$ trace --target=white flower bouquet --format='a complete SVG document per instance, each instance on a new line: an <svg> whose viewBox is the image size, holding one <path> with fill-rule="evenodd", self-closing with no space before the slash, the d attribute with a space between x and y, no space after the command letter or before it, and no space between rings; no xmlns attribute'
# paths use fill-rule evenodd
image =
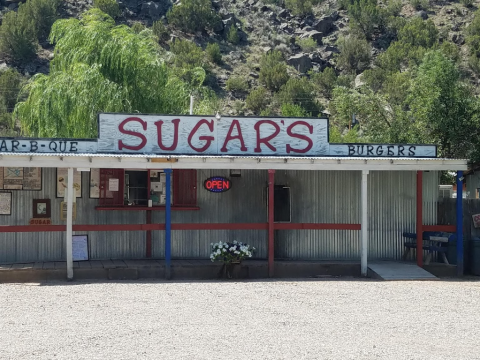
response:
<svg viewBox="0 0 480 360"><path fill-rule="evenodd" d="M212 248L212 252L210 258L212 262L217 261L223 261L225 264L229 264L242 261L243 259L252 257L252 255L255 250L255 248L241 242L234 241L232 242L223 242L219 241L221 242L211 244Z"/></svg>

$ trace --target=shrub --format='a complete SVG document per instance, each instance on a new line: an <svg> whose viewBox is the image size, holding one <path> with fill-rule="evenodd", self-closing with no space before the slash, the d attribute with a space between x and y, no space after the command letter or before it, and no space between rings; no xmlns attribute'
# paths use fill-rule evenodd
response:
<svg viewBox="0 0 480 360"><path fill-rule="evenodd" d="M343 37L343 36L338 39L337 44L340 52L337 56L337 65L349 72L354 73L361 71L368 66L371 58L371 48L368 42L364 39L353 36Z"/></svg>
<svg viewBox="0 0 480 360"><path fill-rule="evenodd" d="M233 44L238 44L240 39L239 37L237 28L233 25L232 26L231 25L227 34L227 41Z"/></svg>
<svg viewBox="0 0 480 360"><path fill-rule="evenodd" d="M460 0L461 3L466 7L472 7L473 5L473 0Z"/></svg>
<svg viewBox="0 0 480 360"><path fill-rule="evenodd" d="M182 0L181 5L176 5L168 11L167 16L168 22L177 28L184 31L189 32L201 31L208 27L209 28L214 27L216 23L220 21L219 16L212 9L212 5L210 0Z"/></svg>
<svg viewBox="0 0 480 360"><path fill-rule="evenodd" d="M257 114L265 110L268 105L270 101L268 91L263 87L258 87L250 92L246 99L246 104L247 108Z"/></svg>
<svg viewBox="0 0 480 360"><path fill-rule="evenodd" d="M355 0L352 4L348 6L348 11L351 17L351 26L354 30L356 29L360 30L369 40L371 38L374 28L379 23L380 19L379 9L377 6L377 0Z"/></svg>
<svg viewBox="0 0 480 360"><path fill-rule="evenodd" d="M171 45L170 49L173 54L175 54L175 58L174 62L176 67L186 69L191 69L197 67L204 67L204 55L202 49L194 43L192 41L179 39L177 38Z"/></svg>
<svg viewBox="0 0 480 360"><path fill-rule="evenodd" d="M388 16L392 16L396 17L399 16L401 11L403 7L402 1L398 0L390 0L387 2L386 11Z"/></svg>
<svg viewBox="0 0 480 360"><path fill-rule="evenodd" d="M301 48L304 52L311 52L315 50L318 46L317 42L312 38L305 38L303 39L299 39L297 42L297 43Z"/></svg>
<svg viewBox="0 0 480 360"><path fill-rule="evenodd" d="M53 24L58 18L57 10L60 0L30 0L25 3L22 9L22 15L26 16L27 21L33 21L36 36L39 41L43 41L47 39Z"/></svg>
<svg viewBox="0 0 480 360"><path fill-rule="evenodd" d="M403 28L399 30L398 37L400 42L414 46L420 46L425 48L429 48L437 43L438 35L438 31L435 25L431 19L425 21L418 17L411 20L405 24Z"/></svg>
<svg viewBox="0 0 480 360"><path fill-rule="evenodd" d="M410 0L410 3L414 9L419 10L428 10L429 6L429 0Z"/></svg>
<svg viewBox="0 0 480 360"><path fill-rule="evenodd" d="M336 86L337 79L337 75L331 67L327 67L321 72L312 74L312 80L319 90L325 97L329 98L331 97L333 88Z"/></svg>
<svg viewBox="0 0 480 360"><path fill-rule="evenodd" d="M233 76L235 77L230 77L226 82L226 89L231 92L246 92L248 89L248 85L247 81L243 78L238 76Z"/></svg>
<svg viewBox="0 0 480 360"><path fill-rule="evenodd" d="M23 78L21 74L16 70L12 68L7 69L7 70L0 73L0 98L5 106L6 110L12 112L17 101L17 97L19 93L23 83Z"/></svg>
<svg viewBox="0 0 480 360"><path fill-rule="evenodd" d="M132 25L131 27L134 32L138 34L146 28L141 22L135 21Z"/></svg>
<svg viewBox="0 0 480 360"><path fill-rule="evenodd" d="M282 85L288 81L289 77L287 73L287 68L282 55L280 51L274 51L267 54L263 55L260 61L259 81L263 84L269 89L273 91L278 91Z"/></svg>
<svg viewBox="0 0 480 360"><path fill-rule="evenodd" d="M315 99L313 85L309 82L307 78L290 78L285 85L283 85L277 95L277 100L281 105L286 104L298 105L306 111L315 115L317 115L321 109L320 105L318 103Z"/></svg>
<svg viewBox="0 0 480 360"><path fill-rule="evenodd" d="M121 13L120 10L119 5L116 0L94 0L93 5L95 6L94 7L98 8L103 12L114 18L118 17Z"/></svg>
<svg viewBox="0 0 480 360"><path fill-rule="evenodd" d="M27 4L21 4L17 13L12 11L5 14L0 29L0 52L6 57L15 62L20 62L24 63L30 61L36 54L38 44L33 22L27 20L23 15L21 10Z"/></svg>
<svg viewBox="0 0 480 360"><path fill-rule="evenodd" d="M312 115L308 113L305 109L298 105L286 103L281 105L281 112L282 116L289 117L311 117Z"/></svg>
<svg viewBox="0 0 480 360"><path fill-rule="evenodd" d="M152 26L152 30L155 36L156 35L158 39L158 40L162 42L166 42L169 38L169 32L167 28L160 19L159 21L155 21Z"/></svg>
<svg viewBox="0 0 480 360"><path fill-rule="evenodd" d="M208 60L212 62L217 64L221 64L222 62L222 56L221 54L219 45L216 43L209 43L206 48L205 51Z"/></svg>
<svg viewBox="0 0 480 360"><path fill-rule="evenodd" d="M300 16L304 15L311 14L313 10L313 5L312 0L285 0L285 7L291 11L293 15Z"/></svg>

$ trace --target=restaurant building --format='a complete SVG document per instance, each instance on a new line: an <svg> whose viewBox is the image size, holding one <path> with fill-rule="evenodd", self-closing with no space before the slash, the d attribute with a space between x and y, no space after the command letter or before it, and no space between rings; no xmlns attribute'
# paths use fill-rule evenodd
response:
<svg viewBox="0 0 480 360"><path fill-rule="evenodd" d="M351 260L360 262L362 275L367 275L368 260L401 260L404 249L402 232L416 232L420 251L422 231L454 231L461 240L462 227L436 225L439 170L458 171L458 181L462 182L462 171L468 169L466 160L438 158L435 145L394 144L334 144L328 142L328 119L282 118L243 118L115 114L99 114L99 135L97 140L60 139L0 138L0 264L51 261L66 261L68 279L74 277L73 259L84 256L90 260L119 259L164 259L168 271L172 259L209 259L211 242L239 240L255 247L254 258L267 261L269 277L275 275L275 260ZM459 249L457 263L463 263L463 250ZM422 252L416 254L417 264L422 266Z"/></svg>

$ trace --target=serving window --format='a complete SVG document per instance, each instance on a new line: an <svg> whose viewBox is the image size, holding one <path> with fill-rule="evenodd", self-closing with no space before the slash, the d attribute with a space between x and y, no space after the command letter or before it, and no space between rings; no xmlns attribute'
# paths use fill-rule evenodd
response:
<svg viewBox="0 0 480 360"><path fill-rule="evenodd" d="M166 205L166 173L162 170L139 170L117 169L100 169L100 187L99 206L104 207L147 207L150 199L153 207L161 207ZM174 207L190 207L197 206L197 179L196 170L189 170L180 169L173 170L171 182L171 205Z"/></svg>

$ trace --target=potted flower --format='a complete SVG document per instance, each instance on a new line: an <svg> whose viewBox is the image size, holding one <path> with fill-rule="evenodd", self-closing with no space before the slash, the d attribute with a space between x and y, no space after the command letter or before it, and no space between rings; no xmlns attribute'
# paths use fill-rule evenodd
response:
<svg viewBox="0 0 480 360"><path fill-rule="evenodd" d="M210 257L212 262L217 261L223 261L223 271L225 276L232 279L232 274L234 265L239 264L246 258L250 258L255 250L255 248L241 242L234 241L232 242L221 242L211 244L212 250Z"/></svg>

